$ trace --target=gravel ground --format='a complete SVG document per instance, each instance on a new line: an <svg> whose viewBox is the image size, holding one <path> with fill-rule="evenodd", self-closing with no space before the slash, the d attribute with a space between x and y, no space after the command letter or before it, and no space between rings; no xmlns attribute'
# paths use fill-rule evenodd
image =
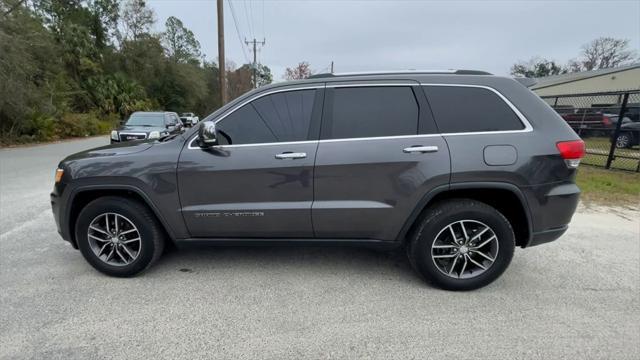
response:
<svg viewBox="0 0 640 360"><path fill-rule="evenodd" d="M165 358L169 359L232 358L298 359L303 358L493 359L538 358L639 359L640 344L640 211L630 208L581 207L568 233L557 242L524 250L518 248L510 268L498 281L483 289L462 294L434 289L417 278L401 252L378 252L364 249L304 247L219 248L195 249L170 253L144 275L130 279L109 278L94 271L76 250L65 244L56 233L48 198L57 162L71 152L108 143L108 138L93 138L56 144L0 150L0 358L66 359L71 358Z"/></svg>

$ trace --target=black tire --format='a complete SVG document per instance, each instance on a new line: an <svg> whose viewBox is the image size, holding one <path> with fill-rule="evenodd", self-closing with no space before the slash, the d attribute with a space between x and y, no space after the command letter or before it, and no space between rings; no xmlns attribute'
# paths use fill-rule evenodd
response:
<svg viewBox="0 0 640 360"><path fill-rule="evenodd" d="M436 204L428 208L411 234L407 244L407 252L410 262L416 271L427 281L443 289L460 291L476 289L487 285L495 280L506 270L512 259L515 247L515 237L509 221L496 209L484 203L468 199L451 199ZM432 259L432 247L438 235L451 224L462 220L470 220L482 223L490 228L495 235L498 249L494 261L482 273L478 269L479 274L469 278L455 278L447 275L440 270L436 264L440 260Z"/></svg>
<svg viewBox="0 0 640 360"><path fill-rule="evenodd" d="M158 260L163 251L165 239L164 233L157 219L151 210L144 204L138 201L116 196L106 196L94 200L84 207L80 213L76 222L75 231L77 244L84 257L95 269L109 276L122 277L131 277L145 270ZM88 230L91 223L94 219L105 213L115 213L125 217L135 225L140 235L140 246L138 255L132 262L126 265L114 266L105 262L94 253L89 242Z"/></svg>

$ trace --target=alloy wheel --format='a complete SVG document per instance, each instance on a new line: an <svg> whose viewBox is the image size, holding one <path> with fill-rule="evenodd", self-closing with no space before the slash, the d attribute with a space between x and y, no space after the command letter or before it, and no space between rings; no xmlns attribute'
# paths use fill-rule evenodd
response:
<svg viewBox="0 0 640 360"><path fill-rule="evenodd" d="M494 263L497 258L499 248L498 239L494 231L484 223L474 220L460 220L445 226L436 236L431 248L431 259L440 272L450 277L458 279L466 279L473 278L487 271Z"/></svg>
<svg viewBox="0 0 640 360"><path fill-rule="evenodd" d="M140 233L136 226L126 217L120 214L114 213L104 213L95 217L91 222L88 229L88 238L90 247L95 255L102 261L113 266L125 266L130 264L137 259L141 252L142 245Z"/></svg>

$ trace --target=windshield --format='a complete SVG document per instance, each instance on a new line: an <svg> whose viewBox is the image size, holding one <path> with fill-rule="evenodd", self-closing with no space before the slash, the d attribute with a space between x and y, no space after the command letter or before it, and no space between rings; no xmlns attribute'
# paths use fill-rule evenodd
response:
<svg viewBox="0 0 640 360"><path fill-rule="evenodd" d="M184 117L190 117L194 115L191 113L182 113L181 116Z"/></svg>
<svg viewBox="0 0 640 360"><path fill-rule="evenodd" d="M164 127L164 114L160 113L161 114L145 113L133 113L130 117L126 124L126 125L137 126L145 126Z"/></svg>

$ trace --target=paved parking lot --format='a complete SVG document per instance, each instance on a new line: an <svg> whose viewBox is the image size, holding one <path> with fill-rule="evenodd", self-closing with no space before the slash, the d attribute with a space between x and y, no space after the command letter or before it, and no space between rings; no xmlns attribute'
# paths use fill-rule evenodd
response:
<svg viewBox="0 0 640 360"><path fill-rule="evenodd" d="M567 234L554 244L516 251L513 263L500 280L483 289L465 293L446 292L427 286L416 277L402 253L343 248L212 248L169 253L144 275L130 279L109 278L94 271L76 251L59 239L49 208L49 195L57 162L71 152L108 143L108 138L94 138L49 145L0 150L0 358L37 358L41 359L96 358L221 358L286 358L475 359L552 358L637 359L640 352L640 212L636 209L581 208Z"/></svg>

